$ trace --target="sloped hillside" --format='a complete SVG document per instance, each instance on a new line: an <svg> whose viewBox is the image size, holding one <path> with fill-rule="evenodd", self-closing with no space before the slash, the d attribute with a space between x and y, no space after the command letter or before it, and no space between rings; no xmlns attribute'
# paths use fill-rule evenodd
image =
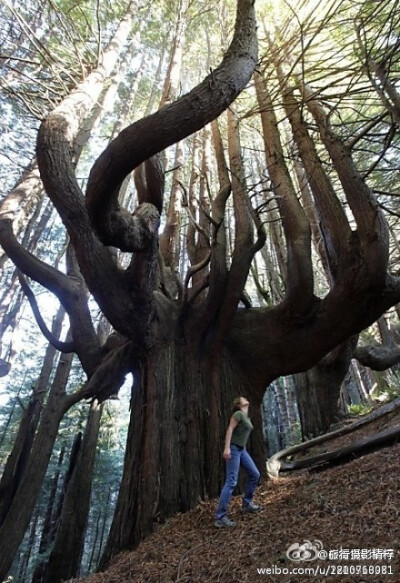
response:
<svg viewBox="0 0 400 583"><path fill-rule="evenodd" d="M258 491L256 501L264 506L258 515L240 516L240 497L235 497L232 503L231 518L239 522L235 528L217 530L213 524L214 501L201 503L191 512L176 516L156 528L155 532L135 550L118 556L107 572L80 579L80 583L103 583L146 582L157 583L260 582L301 583L309 581L316 583L400 583L400 528L399 521L400 499L400 445L396 444L343 465L315 473L304 472L300 475L264 481ZM295 561L287 557L289 553L292 559L302 553L310 559ZM320 552L326 559L315 558L316 553Z"/></svg>

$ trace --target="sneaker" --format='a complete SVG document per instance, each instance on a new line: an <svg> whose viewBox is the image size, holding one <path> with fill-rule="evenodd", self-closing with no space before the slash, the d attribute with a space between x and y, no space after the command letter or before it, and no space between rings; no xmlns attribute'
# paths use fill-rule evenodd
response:
<svg viewBox="0 0 400 583"><path fill-rule="evenodd" d="M242 508L242 512L243 514L254 513L261 511L262 507L259 505L257 505L252 502L251 502L247 504L243 504Z"/></svg>
<svg viewBox="0 0 400 583"><path fill-rule="evenodd" d="M234 527L236 526L236 522L232 521L226 516L224 516L224 517L215 521L215 527L219 528L224 527Z"/></svg>

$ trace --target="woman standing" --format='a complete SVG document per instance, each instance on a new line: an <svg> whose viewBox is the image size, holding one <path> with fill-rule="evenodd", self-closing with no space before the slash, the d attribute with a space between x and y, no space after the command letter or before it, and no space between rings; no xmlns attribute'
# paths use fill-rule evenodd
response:
<svg viewBox="0 0 400 583"><path fill-rule="evenodd" d="M215 516L215 527L232 527L237 524L230 520L227 515L227 510L233 491L237 484L240 465L244 469L247 474L247 479L243 495L242 510L243 514L250 513L254 513L260 511L262 507L253 503L252 499L260 477L260 473L246 449L247 440L253 428L251 421L248 415L249 401L243 397L239 397L234 400L234 412L231 418L226 434L223 456L226 462L226 478L225 483L222 489L218 505Z"/></svg>

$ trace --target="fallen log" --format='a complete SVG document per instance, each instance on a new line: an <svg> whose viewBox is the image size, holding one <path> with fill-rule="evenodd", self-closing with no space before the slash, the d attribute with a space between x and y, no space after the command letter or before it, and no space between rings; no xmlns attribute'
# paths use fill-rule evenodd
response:
<svg viewBox="0 0 400 583"><path fill-rule="evenodd" d="M343 462L368 452L382 446L392 444L400 438L400 425L396 425L391 428L368 437L347 446L299 460L286 461L287 458L303 452L315 446L350 433L374 421L387 415L400 407L400 397L374 411L362 419L352 424L297 445L280 451L275 454L268 459L266 465L268 475L273 478L279 477L279 473L331 464L336 464L340 461Z"/></svg>

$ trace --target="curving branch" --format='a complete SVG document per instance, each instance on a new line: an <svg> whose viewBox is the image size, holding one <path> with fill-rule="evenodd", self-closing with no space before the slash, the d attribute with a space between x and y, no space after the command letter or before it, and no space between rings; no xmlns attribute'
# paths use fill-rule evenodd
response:
<svg viewBox="0 0 400 583"><path fill-rule="evenodd" d="M58 350L65 353L76 352L76 347L74 342L62 342L53 335L46 325L42 317L35 297L22 273L18 269L17 273L22 289L26 296L29 302L38 325L42 333L49 342Z"/></svg>
<svg viewBox="0 0 400 583"><path fill-rule="evenodd" d="M125 129L111 143L95 163L90 174L87 190L87 207L93 227L104 245L123 246L127 251L130 243L134 246L137 224L132 217L130 224L127 216L127 212L119 208L118 195L123 180L131 171L150 157L200 129L222 113L245 87L250 79L257 61L256 21L254 11L254 0L239 0L237 6L236 28L232 42L220 65L197 86L190 92L173 103L162 108L155 113L138 121Z"/></svg>
<svg viewBox="0 0 400 583"><path fill-rule="evenodd" d="M193 265L189 268L185 278L184 289L184 300L185 302L188 296L188 288L190 280L192 279L194 275L206 267L210 263L211 252L208 252L204 258L197 264ZM208 282L209 278L208 274L206 274L202 283L206 281ZM206 289L203 285L201 289Z"/></svg>
<svg viewBox="0 0 400 583"><path fill-rule="evenodd" d="M7 255L21 272L33 279L57 295L61 302L72 292L72 285L67 275L42 261L22 246L17 239L14 233L12 224L14 217L10 215L6 205L0 206L0 242Z"/></svg>
<svg viewBox="0 0 400 583"><path fill-rule="evenodd" d="M363 365L377 371L383 371L400 363L400 346L393 344L392 345L372 346L363 346L357 347L353 355L353 357L359 361Z"/></svg>
<svg viewBox="0 0 400 583"><path fill-rule="evenodd" d="M350 148L336 135L332 129L329 118L320 102L316 100L310 88L300 83L299 88L305 99L307 107L315 119L323 143L331 158L357 225L357 231L353 236L352 244L355 251L354 256L361 253L365 267L368 271L368 277L372 287L381 285L385 282L388 263L389 236L387 222L371 190L359 172L352 158Z"/></svg>
<svg viewBox="0 0 400 583"><path fill-rule="evenodd" d="M345 288L341 285L336 285L323 299L315 298L310 313L303 318L288 318L286 307L281 303L272 308L253 308L249 310L237 310L227 335L225 344L235 360L235 364L242 369L248 383L254 387L260 401L265 391L265 386L279 376L289 375L310 369L329 352L351 336L373 324L386 311L400 301L400 278L395 278L388 274L386 286L370 300L369 282L357 279L356 283L349 281Z"/></svg>
<svg viewBox="0 0 400 583"><path fill-rule="evenodd" d="M309 133L303 119L301 103L296 99L293 89L285 79L280 64L276 63L277 72L283 97L283 104L291 126L293 134L307 177L308 182L314 195L315 204L320 222L320 231L323 237L328 260L330 274L336 282L341 276L341 271L346 264L348 253L348 247L351 237L351 230L347 218L334 189L331 180L324 170L314 142Z"/></svg>

